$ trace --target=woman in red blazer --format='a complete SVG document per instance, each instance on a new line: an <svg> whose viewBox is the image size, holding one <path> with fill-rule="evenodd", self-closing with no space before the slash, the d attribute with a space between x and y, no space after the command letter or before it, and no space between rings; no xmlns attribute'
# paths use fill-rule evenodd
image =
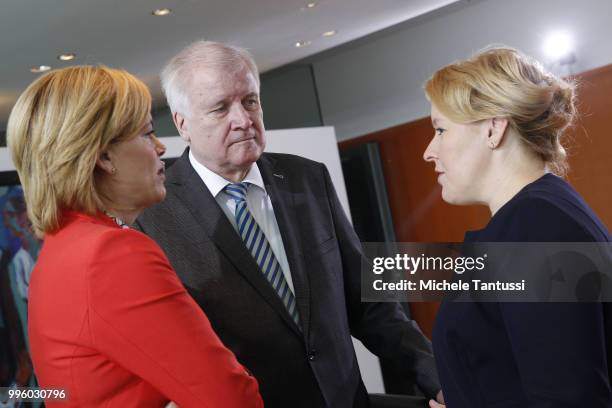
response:
<svg viewBox="0 0 612 408"><path fill-rule="evenodd" d="M127 228L144 208L162 200L165 195L163 154L166 147L154 136L150 114L151 98L145 84L126 72L102 67L81 66L52 71L33 82L20 97L11 114L8 127L8 144L23 187L29 215L35 232L45 241L31 279L29 293L29 337L35 372L42 388L60 388L66 391L67 399L56 405L80 407L162 407L172 400L181 408L198 407L242 408L263 406L257 383L216 336L208 320L183 287L157 244L140 232ZM53 407L55 403L49 400L46 406Z"/></svg>

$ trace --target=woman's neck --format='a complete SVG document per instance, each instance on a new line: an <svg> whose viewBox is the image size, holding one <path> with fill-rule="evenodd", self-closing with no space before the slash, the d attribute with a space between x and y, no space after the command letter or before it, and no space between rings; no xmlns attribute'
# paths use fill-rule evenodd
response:
<svg viewBox="0 0 612 408"><path fill-rule="evenodd" d="M485 172L486 176L484 183L484 193L482 202L488 206L492 216L526 186L542 177L547 172L546 163L541 157L522 142L521 136L509 130L500 146L493 151L489 165Z"/></svg>
<svg viewBox="0 0 612 408"><path fill-rule="evenodd" d="M540 169L518 175L511 175L499 180L500 183L492 195L488 205L492 216L502 207L507 203L526 186L542 177L546 172L544 169Z"/></svg>
<svg viewBox="0 0 612 408"><path fill-rule="evenodd" d="M505 147L506 151L494 162L490 171L491 176L488 181L489 186L488 198L486 202L490 210L492 216L526 186L546 174L546 164L539 156L525 148L518 140L514 140Z"/></svg>

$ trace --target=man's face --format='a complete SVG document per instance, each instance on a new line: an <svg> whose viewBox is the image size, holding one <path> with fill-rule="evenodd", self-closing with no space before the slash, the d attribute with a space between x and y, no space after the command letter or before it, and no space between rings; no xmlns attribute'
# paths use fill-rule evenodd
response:
<svg viewBox="0 0 612 408"><path fill-rule="evenodd" d="M244 177L252 165L261 155L265 147L265 139L262 110L260 105L258 84L252 73L245 67L240 70L228 70L202 69L193 73L188 91L188 112L174 113L174 119L182 138L189 144L196 159L211 170L227 179L238 181Z"/></svg>

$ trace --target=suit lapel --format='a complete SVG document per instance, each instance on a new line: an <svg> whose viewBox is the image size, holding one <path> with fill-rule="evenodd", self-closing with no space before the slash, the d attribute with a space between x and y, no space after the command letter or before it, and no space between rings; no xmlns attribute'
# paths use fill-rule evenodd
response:
<svg viewBox="0 0 612 408"><path fill-rule="evenodd" d="M299 216L296 212L295 200L296 186L289 171L279 166L277 160L272 156L264 154L257 162L265 184L267 193L270 197L281 235L284 248L286 252L295 291L295 296L305 336L308 338L310 323L310 287L307 274L304 268L305 263L302 248L302 242L299 230Z"/></svg>
<svg viewBox="0 0 612 408"><path fill-rule="evenodd" d="M287 311L284 305L270 284L262 274L257 264L240 237L200 177L190 164L187 149L172 167L176 167L169 178L168 182L175 185L179 191L177 195L187 207L201 226L203 231L236 269L254 288L281 316L297 334L301 336L300 332Z"/></svg>

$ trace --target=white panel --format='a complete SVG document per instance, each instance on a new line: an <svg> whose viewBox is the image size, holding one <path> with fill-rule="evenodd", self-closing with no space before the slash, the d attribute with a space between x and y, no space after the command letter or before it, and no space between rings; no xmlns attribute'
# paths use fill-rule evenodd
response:
<svg viewBox="0 0 612 408"><path fill-rule="evenodd" d="M309 159L324 163L328 169L341 203L349 219L351 219L347 195L341 165L336 137L333 127L312 127L308 128L304 128L266 131L267 141L266 151L270 152L287 153L295 154Z"/></svg>
<svg viewBox="0 0 612 408"><path fill-rule="evenodd" d="M4 147L0 148L0 171L14 171L15 169L14 165L10 157L10 155L8 149L9 148Z"/></svg>

